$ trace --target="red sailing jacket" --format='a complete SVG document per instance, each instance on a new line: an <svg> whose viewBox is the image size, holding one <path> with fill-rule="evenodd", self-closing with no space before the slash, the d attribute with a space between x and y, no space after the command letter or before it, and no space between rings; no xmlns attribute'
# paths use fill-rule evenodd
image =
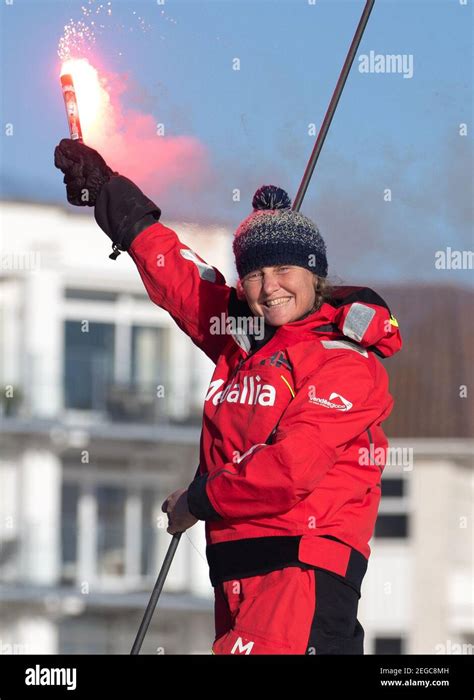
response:
<svg viewBox="0 0 474 700"><path fill-rule="evenodd" d="M188 505L195 517L206 521L207 556L212 584L263 573L290 565L323 567L359 591L366 569L381 493L381 479L388 443L380 424L392 411L393 401L388 389L388 376L378 357L388 357L402 348L398 325L384 301L368 287L338 287L333 298L314 313L278 328L266 326L263 339L250 329L251 310L226 283L223 275L180 241L175 232L158 222L137 235L129 250L152 301L169 312L179 326L216 365L205 399L198 471L188 490Z"/></svg>

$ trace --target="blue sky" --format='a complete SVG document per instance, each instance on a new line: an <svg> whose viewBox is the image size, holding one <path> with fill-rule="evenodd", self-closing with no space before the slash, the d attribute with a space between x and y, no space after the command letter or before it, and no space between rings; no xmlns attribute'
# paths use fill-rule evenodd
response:
<svg viewBox="0 0 474 700"><path fill-rule="evenodd" d="M178 183L165 192L146 190L162 208L162 221L179 218L228 224L233 230L250 211L252 194L263 183L281 185L294 197L315 140L307 134L308 123L321 123L363 7L363 1L319 0L312 6L305 0L216 0L127 2L113 0L108 19L101 10L95 18L105 26L96 36L95 51L109 71L129 75L130 89L124 96L124 107L132 106L166 124L169 136L190 135L205 146L211 169L211 178L183 191ZM472 2L465 7L456 0L377 0L357 56L368 53L413 55L414 75L408 80L401 74L362 74L354 64L301 211L316 221L327 244L331 273L347 283L363 280L403 281L408 280L469 284L473 270L436 270L433 262L436 250L472 250L472 136L459 136L459 123L467 122L472 133ZM2 73L1 96L2 122L14 124L14 136L2 136L1 197L67 204L61 173L53 167L53 150L61 138L68 136L58 77L57 43L68 20L84 20L81 5L97 12L101 2L30 2L15 0L12 5L1 4ZM241 189L241 202L232 202L232 189ZM383 189L392 189L392 202L383 202ZM241 71L232 71L232 59L240 58Z"/></svg>

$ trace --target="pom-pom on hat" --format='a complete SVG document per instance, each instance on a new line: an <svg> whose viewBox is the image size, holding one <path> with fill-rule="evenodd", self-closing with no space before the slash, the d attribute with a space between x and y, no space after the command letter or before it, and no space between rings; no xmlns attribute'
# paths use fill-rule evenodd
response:
<svg viewBox="0 0 474 700"><path fill-rule="evenodd" d="M325 243L317 227L308 217L291 209L291 200L285 190L272 185L263 185L255 193L252 201L253 211L239 226L234 235L233 246L236 268L241 280L248 273L266 266L274 266L282 264L301 266L321 277L326 277L328 272Z"/></svg>

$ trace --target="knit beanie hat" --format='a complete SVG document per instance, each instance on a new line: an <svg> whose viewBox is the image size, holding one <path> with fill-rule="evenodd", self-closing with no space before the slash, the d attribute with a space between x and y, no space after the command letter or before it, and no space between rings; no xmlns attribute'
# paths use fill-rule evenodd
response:
<svg viewBox="0 0 474 700"><path fill-rule="evenodd" d="M320 277L326 277L328 272L325 243L317 227L309 218L298 212L291 209L291 201L285 190L272 185L263 185L256 192L252 200L253 212L242 221L235 233L233 241L233 249L236 267L240 279L250 272L265 266L273 266L284 264L300 266L309 270Z"/></svg>

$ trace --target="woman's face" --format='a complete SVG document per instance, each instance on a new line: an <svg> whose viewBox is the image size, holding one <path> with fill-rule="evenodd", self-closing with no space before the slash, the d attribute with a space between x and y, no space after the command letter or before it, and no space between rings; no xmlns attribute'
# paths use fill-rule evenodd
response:
<svg viewBox="0 0 474 700"><path fill-rule="evenodd" d="M246 275L241 281L246 297L247 302L255 316L264 316L265 322L272 326L280 326L298 319L312 308L316 300L315 277L308 269L294 265L280 265L260 268Z"/></svg>

